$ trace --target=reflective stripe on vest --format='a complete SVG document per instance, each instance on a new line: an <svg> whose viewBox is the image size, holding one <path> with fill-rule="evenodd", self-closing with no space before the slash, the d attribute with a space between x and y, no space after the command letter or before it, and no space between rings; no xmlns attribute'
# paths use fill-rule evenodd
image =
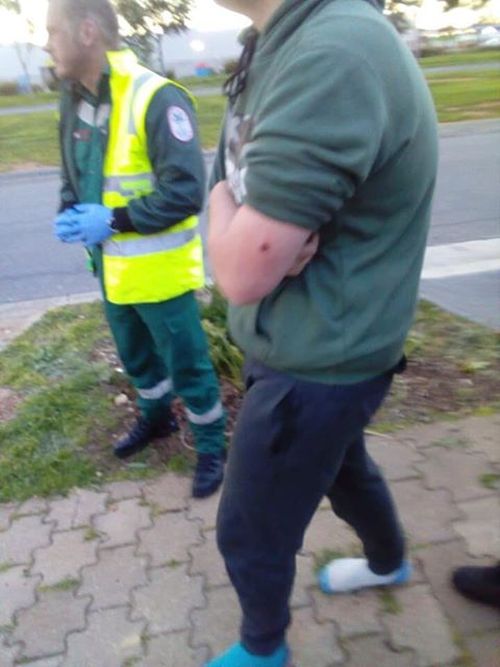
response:
<svg viewBox="0 0 500 667"><path fill-rule="evenodd" d="M128 241L127 234L119 235L125 237L119 241L114 241L112 237L105 242L105 251L106 255L111 256L132 257L170 250L182 247L197 237L197 229L193 228L173 233L163 233L138 237L135 235Z"/></svg>
<svg viewBox="0 0 500 667"><path fill-rule="evenodd" d="M103 261L104 283L106 298L116 304L153 303L170 299L204 285L203 254L201 239L197 230L198 222L196 216L192 216L157 234L144 235L132 232L114 234L103 245ZM110 81L112 105L109 127L109 137L104 167L103 204L110 208L127 206L129 201L150 194L154 190L156 181L148 155L145 125L146 114L152 97L161 87L175 84L140 66L132 52L126 50L107 53L110 66Z"/></svg>

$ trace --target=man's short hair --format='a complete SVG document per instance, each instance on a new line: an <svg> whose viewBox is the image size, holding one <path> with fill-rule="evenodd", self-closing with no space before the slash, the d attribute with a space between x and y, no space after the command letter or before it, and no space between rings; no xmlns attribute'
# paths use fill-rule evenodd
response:
<svg viewBox="0 0 500 667"><path fill-rule="evenodd" d="M109 0L56 0L70 23L75 27L79 25L81 21L87 18L93 18L99 26L106 46L112 49L118 47L119 43L119 29L117 16L114 8Z"/></svg>

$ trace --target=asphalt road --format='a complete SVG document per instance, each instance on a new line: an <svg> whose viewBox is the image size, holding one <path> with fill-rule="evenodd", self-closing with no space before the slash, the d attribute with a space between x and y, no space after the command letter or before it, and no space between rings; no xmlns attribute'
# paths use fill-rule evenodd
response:
<svg viewBox="0 0 500 667"><path fill-rule="evenodd" d="M490 260L487 273L482 270L482 253L486 250L491 254L490 240L500 238L500 120L479 123L453 124L442 128L440 144L441 152L440 167L429 246L436 246L437 262L442 256L442 265L438 278L425 279L422 283L422 295L450 310L500 329L500 266ZM86 270L82 248L59 244L52 236L50 224L57 206L58 175L52 169L33 173L17 173L0 176L0 304L52 297L62 297L96 291L96 282ZM466 243L474 240L485 240L480 253L464 274L455 266L449 277L447 273L448 249L454 243L459 250L465 248L469 253L476 252L476 245Z"/></svg>

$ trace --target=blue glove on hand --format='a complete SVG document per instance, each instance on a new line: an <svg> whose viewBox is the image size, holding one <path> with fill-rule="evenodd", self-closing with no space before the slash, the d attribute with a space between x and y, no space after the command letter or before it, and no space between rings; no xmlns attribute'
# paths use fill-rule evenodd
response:
<svg viewBox="0 0 500 667"><path fill-rule="evenodd" d="M87 246L91 246L101 243L114 233L110 226L112 218L112 211L108 208L99 204L78 204L60 214L55 221L55 231L56 235L61 241L70 243L81 242Z"/></svg>

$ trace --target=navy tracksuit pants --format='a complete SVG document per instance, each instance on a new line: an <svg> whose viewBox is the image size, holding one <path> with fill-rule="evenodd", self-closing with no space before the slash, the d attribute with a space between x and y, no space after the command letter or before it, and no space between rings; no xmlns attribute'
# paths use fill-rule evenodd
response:
<svg viewBox="0 0 500 667"><path fill-rule="evenodd" d="M243 614L241 633L244 646L252 653L263 655L273 652L283 641L290 618L288 602L295 576L295 557L302 545L304 533L324 495L329 498L334 512L353 527L361 540L371 567L376 573L386 574L399 567L404 556L404 540L390 493L382 476L365 449L363 431L384 398L391 384L393 372L356 384L346 385L329 385L302 381L254 362L247 362L245 369L246 393L234 433L217 520L217 538L229 575L238 595Z"/></svg>

